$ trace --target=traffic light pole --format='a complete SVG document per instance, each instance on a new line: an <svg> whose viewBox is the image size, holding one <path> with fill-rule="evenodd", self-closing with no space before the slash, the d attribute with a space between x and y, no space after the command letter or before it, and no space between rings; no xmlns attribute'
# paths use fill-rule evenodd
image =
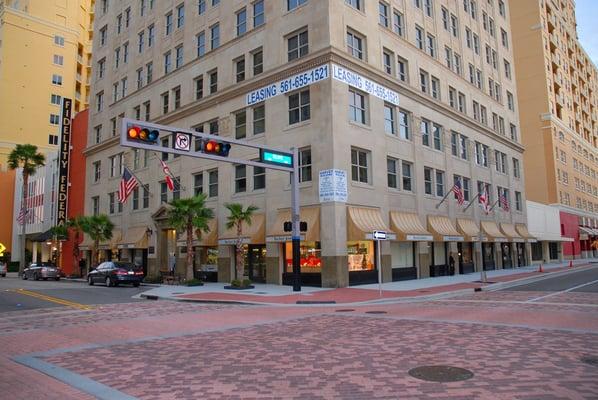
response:
<svg viewBox="0 0 598 400"><path fill-rule="evenodd" d="M299 194L299 181L298 150L296 147L292 149L293 153L293 172L291 172L291 196L292 208L291 212L292 228L292 255L293 277L293 292L301 291L300 251L300 217Z"/></svg>

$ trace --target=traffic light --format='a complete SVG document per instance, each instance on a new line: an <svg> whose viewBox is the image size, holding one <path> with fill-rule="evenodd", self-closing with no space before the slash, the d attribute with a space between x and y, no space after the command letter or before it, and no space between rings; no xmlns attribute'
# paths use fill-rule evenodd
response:
<svg viewBox="0 0 598 400"><path fill-rule="evenodd" d="M151 143L155 144L157 142L159 135L159 131L157 130L139 126L137 125L131 125L128 127L127 136L128 140L143 142Z"/></svg>
<svg viewBox="0 0 598 400"><path fill-rule="evenodd" d="M290 221L285 221L283 224L283 228L284 232L292 232L292 222ZM300 221L300 232L306 232L308 227L306 221Z"/></svg>
<svg viewBox="0 0 598 400"><path fill-rule="evenodd" d="M231 148L231 144L224 142L220 142L213 140L208 140L203 142L202 149L204 153L216 155L224 157L228 156Z"/></svg>

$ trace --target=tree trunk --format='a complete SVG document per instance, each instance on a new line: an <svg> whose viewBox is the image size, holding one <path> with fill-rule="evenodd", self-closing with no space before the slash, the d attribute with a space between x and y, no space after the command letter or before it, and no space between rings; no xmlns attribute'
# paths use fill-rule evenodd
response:
<svg viewBox="0 0 598 400"><path fill-rule="evenodd" d="M74 240L75 240L73 248L73 255L75 263L76 272L77 272L81 273L79 264L80 262L79 240L80 239L79 232L77 229L75 232L75 236Z"/></svg>
<svg viewBox="0 0 598 400"><path fill-rule="evenodd" d="M236 257L236 278L241 281L243 280L244 270L243 250L242 239L242 222L239 221L237 225L237 234Z"/></svg>
<svg viewBox="0 0 598 400"><path fill-rule="evenodd" d="M193 244L192 246L193 238L193 225L189 222L187 225L187 238L186 243L187 249L186 262L187 260L186 273L186 280L190 280L194 278L193 263Z"/></svg>
<svg viewBox="0 0 598 400"><path fill-rule="evenodd" d="M97 240L94 240L94 247L92 252L92 256L90 265L87 265L86 268L86 275L89 273L90 269L90 267L94 266L97 262L98 258L99 246L99 240L95 239Z"/></svg>
<svg viewBox="0 0 598 400"><path fill-rule="evenodd" d="M21 229L20 248L19 278L21 277L26 264L25 256L26 236L26 229L28 217L27 201L28 191L28 181L29 177L27 173L23 169L23 179L22 200L22 204L21 209L18 213L24 213L22 221L23 221Z"/></svg>

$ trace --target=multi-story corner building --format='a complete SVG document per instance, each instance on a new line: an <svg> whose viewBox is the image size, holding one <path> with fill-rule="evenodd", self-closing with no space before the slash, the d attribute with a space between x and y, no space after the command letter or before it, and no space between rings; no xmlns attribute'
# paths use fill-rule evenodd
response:
<svg viewBox="0 0 598 400"><path fill-rule="evenodd" d="M592 255L591 245L598 237L598 181L596 176L598 171L598 71L578 41L576 30L575 5L574 0L545 0L541 1L513 1L510 8L511 16L521 124L522 140L526 149L524 163L525 175L534 177L525 182L529 200L558 207L560 211L561 234L574 240L563 244L564 258L586 257ZM543 251L539 246L533 250L537 258L547 258L546 253L556 254L559 250L556 242L544 243Z"/></svg>
<svg viewBox="0 0 598 400"><path fill-rule="evenodd" d="M6 158L15 145L27 143L36 145L44 153L57 151L59 143L60 106L62 97L74 99L74 113L87 108L89 99L92 35L94 0L62 0L58 1L36 0L0 0L0 169L1 179L7 181L9 190L0 202L0 218L3 222L0 226L0 236L6 241L5 245L10 248L13 209L12 204L14 181L14 174L6 171Z"/></svg>
<svg viewBox="0 0 598 400"><path fill-rule="evenodd" d="M119 146L120 119L125 116L278 147L299 148L301 219L309 223L300 248L303 281L322 286L342 286L376 281L377 268L381 268L384 281L451 274L450 255L456 260L455 274L485 269L516 267L530 262L530 237L526 227L524 181L509 14L504 2L419 0L415 1L312 0L240 1L103 1L97 2L90 123L87 157L86 213L108 213L117 226L112 241L102 244L103 256L131 259L148 266L150 276L165 270L173 258L181 272L184 267L183 238L168 225L166 202L204 192L216 215L209 232L196 242L196 266L217 269L217 279L225 282L233 277L233 232L226 230L227 201L259 206L259 211L243 235L246 246L246 273L253 281L288 283L291 257L289 235L283 231L283 222L289 219L290 191L288 174L242 165L233 165L157 152L135 151ZM125 165L146 185L133 193L127 204L118 204L116 193ZM381 244L381 265L377 265L371 233L376 229L391 232L393 239ZM487 215L478 205L478 193L485 189L492 205L501 196L505 199ZM169 192L159 160L165 161L180 182ZM258 153L233 146L230 157L256 159ZM455 181L463 188L464 205L458 205L452 190ZM171 138L163 136L158 146L172 146ZM326 193L332 180L338 188L331 197Z"/></svg>

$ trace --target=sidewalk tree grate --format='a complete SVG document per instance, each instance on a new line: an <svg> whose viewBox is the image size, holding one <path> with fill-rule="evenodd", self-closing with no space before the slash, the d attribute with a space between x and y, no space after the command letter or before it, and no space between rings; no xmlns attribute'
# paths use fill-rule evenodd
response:
<svg viewBox="0 0 598 400"><path fill-rule="evenodd" d="M474 375L472 371L462 368L452 366L440 365L436 365L432 366L422 366L414 368L408 371L409 375L415 378L422 380L434 382L454 382L467 380L473 377Z"/></svg>
<svg viewBox="0 0 598 400"><path fill-rule="evenodd" d="M370 314L387 314L387 311L373 310L371 311L365 311L365 313Z"/></svg>
<svg viewBox="0 0 598 400"><path fill-rule="evenodd" d="M583 356L582 358L581 356L581 361L589 365L593 366L598 367L598 357L596 356Z"/></svg>
<svg viewBox="0 0 598 400"><path fill-rule="evenodd" d="M352 309L339 309L335 310L335 312L353 312L356 310Z"/></svg>

